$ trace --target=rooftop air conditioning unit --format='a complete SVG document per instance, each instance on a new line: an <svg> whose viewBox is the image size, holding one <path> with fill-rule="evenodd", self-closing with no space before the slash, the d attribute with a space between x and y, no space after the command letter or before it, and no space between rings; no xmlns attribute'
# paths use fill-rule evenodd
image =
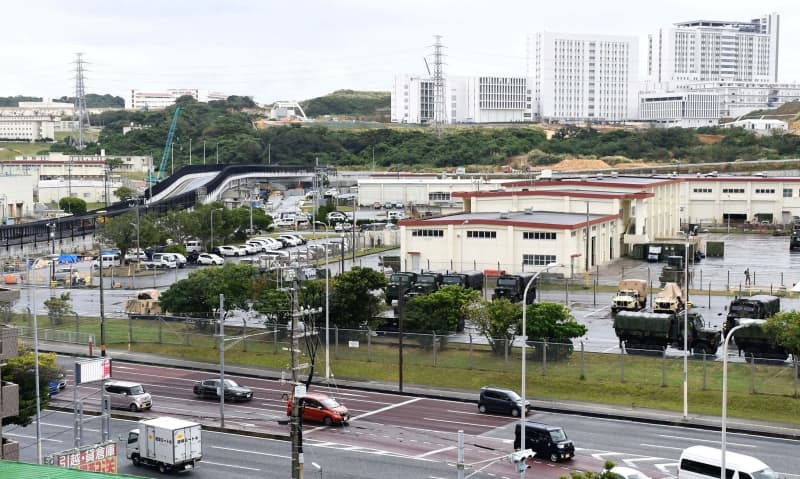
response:
<svg viewBox="0 0 800 479"><path fill-rule="evenodd" d="M527 215L532 215L533 213L533 208L529 208L531 207L524 209L524 213Z"/></svg>
<svg viewBox="0 0 800 479"><path fill-rule="evenodd" d="M499 216L502 219L508 219L509 217L509 212L506 210L502 210L504 211L500 211Z"/></svg>
<svg viewBox="0 0 800 479"><path fill-rule="evenodd" d="M611 177L616 178L618 177L618 172L616 171L612 171L610 174Z"/></svg>

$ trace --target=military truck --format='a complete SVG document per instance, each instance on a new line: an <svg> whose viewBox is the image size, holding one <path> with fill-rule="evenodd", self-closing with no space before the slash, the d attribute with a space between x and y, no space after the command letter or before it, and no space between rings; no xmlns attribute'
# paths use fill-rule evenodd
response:
<svg viewBox="0 0 800 479"><path fill-rule="evenodd" d="M528 282L534 277L534 273L524 272L510 275L502 275L497 280L497 284L492 297L493 300L502 298L506 298L513 302L522 302L524 290ZM533 304L536 293L535 285L532 285L527 296L527 304Z"/></svg>
<svg viewBox="0 0 800 479"><path fill-rule="evenodd" d="M755 324L736 331L732 339L738 349L740 355L744 351L746 355L758 358L784 360L788 359L788 353L784 348L777 344L774 336L768 334L761 325ZM728 310L728 314L722 331L726 333L739 324L740 319L767 319L780 311L780 298L772 295L755 295L748 297L737 297L732 300Z"/></svg>
<svg viewBox="0 0 800 479"><path fill-rule="evenodd" d="M391 274L389 278L389 283L386 289L386 301L390 306L394 300L399 300L414 284L417 278L417 274L413 272L400 272Z"/></svg>
<svg viewBox="0 0 800 479"><path fill-rule="evenodd" d="M125 311L131 319L157 319L162 315L162 311L159 300L159 291L154 289L145 289L137 292L135 297L127 300L125 306Z"/></svg>
<svg viewBox="0 0 800 479"><path fill-rule="evenodd" d="M438 290L442 283L442 274L440 273L428 272L417 275L415 283L404 293L407 297L429 294Z"/></svg>
<svg viewBox="0 0 800 479"><path fill-rule="evenodd" d="M652 351L660 351L669 346L679 349L683 349L683 328L685 319L683 315L644 312L620 311L614 319L614 330L619 339L621 348L624 341L628 353ZM702 354L715 355L722 340L720 330L706 325L702 316L695 312L688 312L688 348L695 354Z"/></svg>
<svg viewBox="0 0 800 479"><path fill-rule="evenodd" d="M792 226L792 231L790 239L790 251L800 249L800 222L795 222Z"/></svg>
<svg viewBox="0 0 800 479"><path fill-rule="evenodd" d="M686 274L684 256L668 256L666 259L666 264L662 269L660 276L659 275L660 286L664 287L667 282L677 283L680 287L684 285L684 281ZM688 280L691 281L692 277L692 273L691 269L688 273Z"/></svg>
<svg viewBox="0 0 800 479"><path fill-rule="evenodd" d="M646 280L638 279L623 279L619 284L617 294L612 298L611 307L612 315L616 315L620 311L638 311L644 309L647 303L647 284Z"/></svg>
<svg viewBox="0 0 800 479"><path fill-rule="evenodd" d="M652 309L654 313L675 314L679 313L684 309L685 305L682 292L680 286L676 283L668 282L664 287L657 295L653 301Z"/></svg>
<svg viewBox="0 0 800 479"><path fill-rule="evenodd" d="M474 289L479 291L483 291L484 281L484 276L483 272L477 271L466 271L468 272L456 273L449 273L442 276L442 285L448 285L455 284L467 289Z"/></svg>

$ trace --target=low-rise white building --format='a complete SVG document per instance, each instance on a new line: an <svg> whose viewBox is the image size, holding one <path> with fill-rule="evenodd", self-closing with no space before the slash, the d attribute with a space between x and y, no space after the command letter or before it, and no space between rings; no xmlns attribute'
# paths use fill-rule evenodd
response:
<svg viewBox="0 0 800 479"><path fill-rule="evenodd" d="M537 271L552 263L564 265L550 271L568 275L584 270L584 262L587 246L591 266L605 264L615 258L614 245L617 241L619 214L602 215L537 211L533 212L497 212L465 213L427 219L404 220L400 223L402 268L411 271L427 270L452 271L483 270L503 270L509 273L524 271ZM586 242L586 228L590 228L590 240Z"/></svg>
<svg viewBox="0 0 800 479"><path fill-rule="evenodd" d="M487 191L500 189L505 180L488 180L481 178L456 176L452 177L443 177L433 174L387 173L382 175L377 174L370 177L358 180L358 203L362 206L369 206L376 202L383 203L389 202L407 205L421 205L445 207L449 207L461 209L462 199L453 193L472 191Z"/></svg>
<svg viewBox="0 0 800 479"><path fill-rule="evenodd" d="M226 100L229 95L217 92L212 92L202 89L170 89L161 92L153 91L146 91L131 89L125 100L125 109L130 110L157 110L166 108L175 104L175 101L182 96L190 96L199 102L205 103L216 100Z"/></svg>
<svg viewBox="0 0 800 479"><path fill-rule="evenodd" d="M27 174L0 174L0 224L14 224L20 222L22 218L33 214L34 196L34 192L36 189L36 181L33 175Z"/></svg>
<svg viewBox="0 0 800 479"><path fill-rule="evenodd" d="M0 174L34 174L38 181L58 178L89 179L102 180L106 174L108 159L120 160L120 165L115 167L111 173L112 178L118 176L122 173L131 173L138 174L147 173L152 166L152 157L148 156L106 155L102 152L98 155L68 155L58 152L51 152L45 155L19 155L13 161L0 162Z"/></svg>
<svg viewBox="0 0 800 479"><path fill-rule="evenodd" d="M24 117L0 116L0 140L15 141L30 141L28 142L54 140L56 122L47 117Z"/></svg>
<svg viewBox="0 0 800 479"><path fill-rule="evenodd" d="M722 126L726 128L742 128L750 132L760 136L785 133L788 129L788 123L777 119L744 119L726 123L725 122Z"/></svg>
<svg viewBox="0 0 800 479"><path fill-rule="evenodd" d="M650 122L652 126L661 127L671 127L694 128L706 126L715 126L719 123L720 113L720 104L719 95L712 93L690 92L656 93L649 92L639 94L639 119Z"/></svg>
<svg viewBox="0 0 800 479"><path fill-rule="evenodd" d="M109 204L118 201L113 192L124 184L118 180L110 180L107 182L95 180L74 180L70 182L63 179L56 179L52 180L40 180L37 186L38 198L38 202L42 203L59 202L61 198L70 196L82 199L88 203L104 203L106 199L107 192Z"/></svg>

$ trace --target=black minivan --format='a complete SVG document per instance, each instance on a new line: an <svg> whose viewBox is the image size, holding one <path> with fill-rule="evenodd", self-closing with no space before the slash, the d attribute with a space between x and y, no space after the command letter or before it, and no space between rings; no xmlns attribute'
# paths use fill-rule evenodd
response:
<svg viewBox="0 0 800 479"><path fill-rule="evenodd" d="M522 411L523 405L523 400L517 393L511 390L487 386L481 387L478 405L479 411L483 413L488 412L494 412L506 414L510 414L513 416L518 417ZM524 404L525 415L530 411L530 403L526 400Z"/></svg>
<svg viewBox="0 0 800 479"><path fill-rule="evenodd" d="M526 445L525 449L530 449L535 452L537 458L547 458L553 462L557 462L561 460L568 460L574 458L574 446L572 441L568 439L566 433L561 427L532 422L526 422L525 439ZM520 424L516 424L515 429L514 449L519 451L521 442L520 431Z"/></svg>

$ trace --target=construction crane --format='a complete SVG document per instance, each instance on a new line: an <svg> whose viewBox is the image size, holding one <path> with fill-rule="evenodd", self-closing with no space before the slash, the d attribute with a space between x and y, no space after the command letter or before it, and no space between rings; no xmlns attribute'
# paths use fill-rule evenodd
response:
<svg viewBox="0 0 800 479"><path fill-rule="evenodd" d="M161 163L157 174L152 171L147 181L151 183L156 183L164 179L164 173L166 169L167 163L173 142L178 119L181 108L180 106L176 106L168 133L167 140L163 151Z"/></svg>

